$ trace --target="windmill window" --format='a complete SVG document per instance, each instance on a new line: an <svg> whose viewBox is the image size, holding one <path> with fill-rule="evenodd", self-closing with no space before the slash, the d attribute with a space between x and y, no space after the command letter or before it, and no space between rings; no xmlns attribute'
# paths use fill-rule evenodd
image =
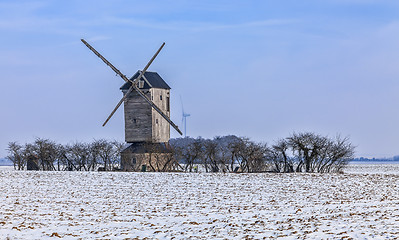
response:
<svg viewBox="0 0 399 240"><path fill-rule="evenodd" d="M170 100L168 96L166 99L167 101L166 105L167 103L167 111L170 111Z"/></svg>
<svg viewBox="0 0 399 240"><path fill-rule="evenodd" d="M137 123L137 119L135 119L133 120L135 124Z"/></svg>
<svg viewBox="0 0 399 240"><path fill-rule="evenodd" d="M144 86L144 81L140 80L138 82L139 84L139 88L143 88Z"/></svg>
<svg viewBox="0 0 399 240"><path fill-rule="evenodd" d="M156 119L156 124L158 124L158 119Z"/></svg>
<svg viewBox="0 0 399 240"><path fill-rule="evenodd" d="M136 158L133 158L132 163L132 164L136 164Z"/></svg>
<svg viewBox="0 0 399 240"><path fill-rule="evenodd" d="M162 95L160 95L160 100L162 100Z"/></svg>

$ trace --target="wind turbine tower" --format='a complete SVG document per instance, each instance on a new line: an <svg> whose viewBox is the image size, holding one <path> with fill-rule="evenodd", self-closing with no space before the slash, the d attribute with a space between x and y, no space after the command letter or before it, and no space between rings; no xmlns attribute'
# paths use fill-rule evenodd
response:
<svg viewBox="0 0 399 240"><path fill-rule="evenodd" d="M187 117L191 116L190 115L190 114L185 112L184 109L182 98L180 95L180 97L182 108L182 124L184 124L184 137L188 136L186 134L186 123Z"/></svg>

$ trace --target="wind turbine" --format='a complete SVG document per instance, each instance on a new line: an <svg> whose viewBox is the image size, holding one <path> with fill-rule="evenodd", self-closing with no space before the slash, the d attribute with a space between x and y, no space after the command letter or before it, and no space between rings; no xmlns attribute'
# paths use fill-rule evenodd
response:
<svg viewBox="0 0 399 240"><path fill-rule="evenodd" d="M182 107L182 124L184 124L184 137L186 137L186 118L190 116L190 114L185 112L184 110L183 103L181 95L180 94L180 98Z"/></svg>

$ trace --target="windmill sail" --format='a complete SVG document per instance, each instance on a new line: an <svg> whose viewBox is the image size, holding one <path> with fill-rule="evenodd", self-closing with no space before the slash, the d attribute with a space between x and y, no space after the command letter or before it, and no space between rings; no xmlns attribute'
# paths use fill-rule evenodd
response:
<svg viewBox="0 0 399 240"><path fill-rule="evenodd" d="M163 111L159 108L136 86L136 82L141 79L141 78L147 70L156 57L162 49L165 44L164 42L154 55L150 60L145 67L140 73L139 77L133 80L128 79L125 75L124 75L106 59L99 53L88 43L83 39L80 40L96 55L107 65L118 75L126 82L132 82L131 86L127 92L123 97L118 103L107 119L104 123L103 126L107 125L106 124L120 106L125 100L132 91L134 90L149 104L181 135L182 135L182 133L176 124L173 123L167 115L163 113Z"/></svg>

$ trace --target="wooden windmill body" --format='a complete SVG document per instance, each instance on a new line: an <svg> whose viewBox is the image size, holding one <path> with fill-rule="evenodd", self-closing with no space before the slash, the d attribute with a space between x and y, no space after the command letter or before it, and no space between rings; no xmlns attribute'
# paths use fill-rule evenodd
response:
<svg viewBox="0 0 399 240"><path fill-rule="evenodd" d="M160 143L169 141L170 137L170 124L163 118L148 104L145 101L137 92L131 92L124 102L125 134L125 141L128 143L145 142ZM146 95L152 101L164 112L166 116L170 118L170 88L166 82L155 72L147 72L143 75L143 79L139 81L138 86ZM126 83L120 88L125 95L132 83ZM140 72L138 71L131 79L137 78Z"/></svg>
<svg viewBox="0 0 399 240"><path fill-rule="evenodd" d="M170 138L170 125L182 136L182 133L177 126L170 119L170 88L166 82L155 72L147 72L148 68L166 43L161 46L142 71L137 71L135 75L129 79L124 75L82 38L82 42L91 50L123 79L126 83L120 88L124 95L103 125L104 127L122 103L124 103L125 133L125 141L129 144L121 153L121 168L125 171L132 171L145 170L148 165L152 170L157 171L160 166L164 166L161 161L169 161L172 156L170 147L168 143ZM156 158L156 166L152 163L154 158Z"/></svg>

